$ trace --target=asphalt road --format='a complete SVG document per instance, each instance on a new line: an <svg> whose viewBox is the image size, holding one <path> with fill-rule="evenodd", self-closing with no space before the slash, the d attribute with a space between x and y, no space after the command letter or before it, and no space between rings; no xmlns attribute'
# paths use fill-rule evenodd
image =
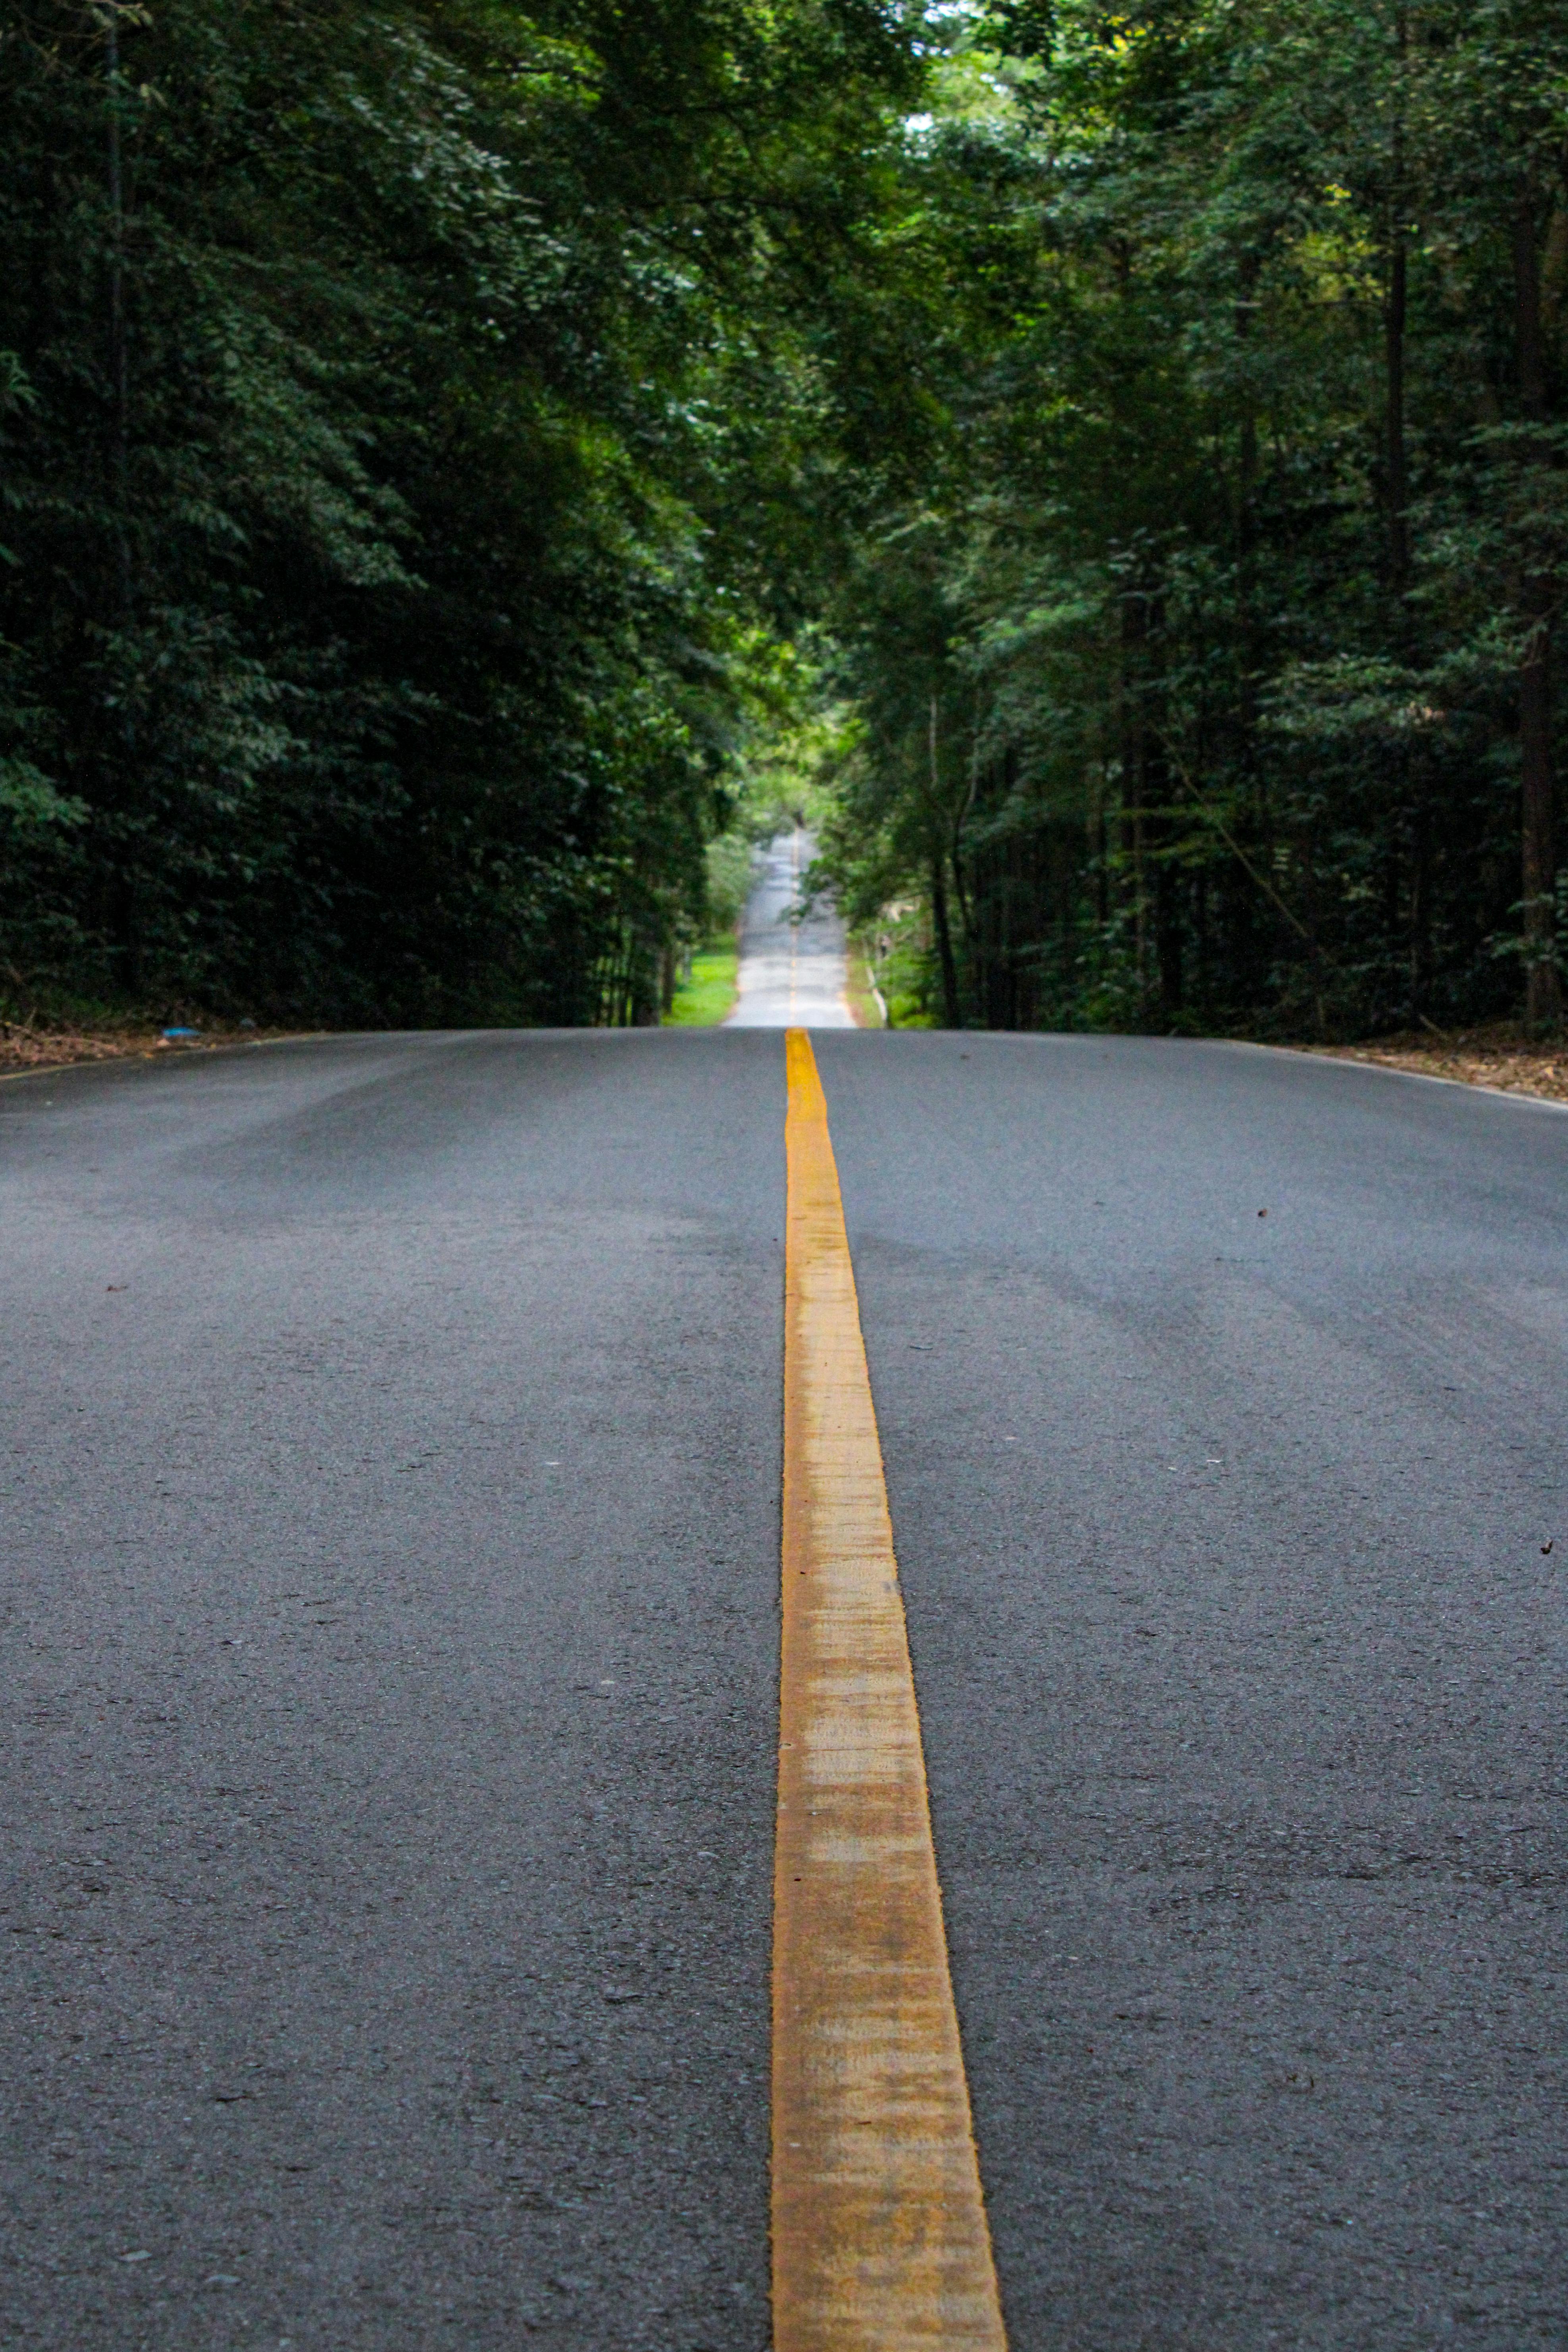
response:
<svg viewBox="0 0 1568 2352"><path fill-rule="evenodd" d="M813 837L803 827L779 834L761 856L741 927L737 1002L727 1025L777 1028L793 1024L816 1029L855 1025L845 995L847 967L845 927L831 905L820 902L802 909L801 883L817 848Z"/></svg>
<svg viewBox="0 0 1568 2352"><path fill-rule="evenodd" d="M768 1899L776 1707L783 1040L758 1031L356 1038L47 1076L0 1087L7 1659L2 2343L92 2352L173 2347L616 2347L758 2352L766 2345ZM956 1988L1005 2310L1018 2352L1562 2347L1566 2337L1562 1762L1568 1118L1549 1109L1336 1063L1186 1043L848 1033L819 1036L904 1580Z"/></svg>

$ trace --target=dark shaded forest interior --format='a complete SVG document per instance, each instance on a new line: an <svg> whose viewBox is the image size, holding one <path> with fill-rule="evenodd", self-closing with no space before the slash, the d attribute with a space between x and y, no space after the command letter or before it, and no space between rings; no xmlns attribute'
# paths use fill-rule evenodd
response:
<svg viewBox="0 0 1568 2352"><path fill-rule="evenodd" d="M1568 557L1563 341L1568 279L1568 6L1170 1L1122 12L1045 0L921 7L881 0L570 0L526 10L494 0L11 0L1 16L0 544L0 1010L365 1025L655 1021L682 953L732 918L737 845L807 801L833 887L901 1021L1343 1038L1519 1016L1543 1034L1560 1022L1554 635Z"/></svg>

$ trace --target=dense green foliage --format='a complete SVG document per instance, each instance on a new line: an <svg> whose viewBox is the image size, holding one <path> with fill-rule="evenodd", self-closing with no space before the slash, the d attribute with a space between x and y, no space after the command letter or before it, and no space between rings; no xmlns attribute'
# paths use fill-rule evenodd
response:
<svg viewBox="0 0 1568 2352"><path fill-rule="evenodd" d="M664 1017L666 1025L712 1027L727 1020L737 1001L738 950L732 942L717 948L696 950L680 980Z"/></svg>
<svg viewBox="0 0 1568 2352"><path fill-rule="evenodd" d="M831 797L824 866L861 925L900 931L915 1003L946 1021L1336 1031L1558 1008L1552 644L1568 548L1563 331L1568 281L1568 5L1175 0L1114 14L1066 0L901 12L894 0L15 0L0 20L0 963L14 995L363 1023L649 1019L742 870L713 840L814 762Z"/></svg>
<svg viewBox="0 0 1568 2352"><path fill-rule="evenodd" d="M723 820L734 754L780 703L778 640L825 560L818 509L863 404L851 365L825 369L815 349L856 269L856 225L875 211L888 110L914 76L906 42L871 0L633 0L518 9L494 0L16 0L0 19L0 952L15 992L363 1022L647 1019L675 940L702 922L706 842Z"/></svg>
<svg viewBox="0 0 1568 2352"><path fill-rule="evenodd" d="M846 732L827 868L868 928L902 901L925 940L924 1001L948 1023L1337 1031L1557 1009L1551 646L1568 547L1563 328L1568 270L1568 10L1547 0L1405 6L1387 0L1166 0L1114 13L1071 0L1007 0L966 22L913 146L907 231L926 251L925 383L943 418L918 496L890 499L861 541L841 611Z"/></svg>

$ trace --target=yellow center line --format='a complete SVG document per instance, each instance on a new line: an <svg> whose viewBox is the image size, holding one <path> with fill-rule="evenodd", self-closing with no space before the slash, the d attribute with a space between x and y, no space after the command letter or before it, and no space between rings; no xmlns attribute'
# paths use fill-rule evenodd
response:
<svg viewBox="0 0 1568 2352"><path fill-rule="evenodd" d="M919 1726L878 1438L825 1102L807 1034L788 1031L788 1171L780 1751L775 1878L772 2197L775 2352L903 2352L920 2345L1004 2351L1005 2344L947 1959Z"/></svg>

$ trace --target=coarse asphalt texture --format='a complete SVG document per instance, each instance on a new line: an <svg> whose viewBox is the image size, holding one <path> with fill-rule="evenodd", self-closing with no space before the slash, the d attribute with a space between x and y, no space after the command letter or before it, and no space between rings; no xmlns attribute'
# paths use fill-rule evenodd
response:
<svg viewBox="0 0 1568 2352"><path fill-rule="evenodd" d="M2 2344L85 2351L546 2346L759 2352L766 2346L769 1894L776 1727L784 1083L777 1030L370 1035L38 1076L2 1087L7 1714ZM954 1971L1005 2311L1017 2352L1561 2347L1568 2332L1562 2003L1568 1118L1548 1107L1313 1058L1179 1041L839 1032L818 1037L901 1557Z"/></svg>

